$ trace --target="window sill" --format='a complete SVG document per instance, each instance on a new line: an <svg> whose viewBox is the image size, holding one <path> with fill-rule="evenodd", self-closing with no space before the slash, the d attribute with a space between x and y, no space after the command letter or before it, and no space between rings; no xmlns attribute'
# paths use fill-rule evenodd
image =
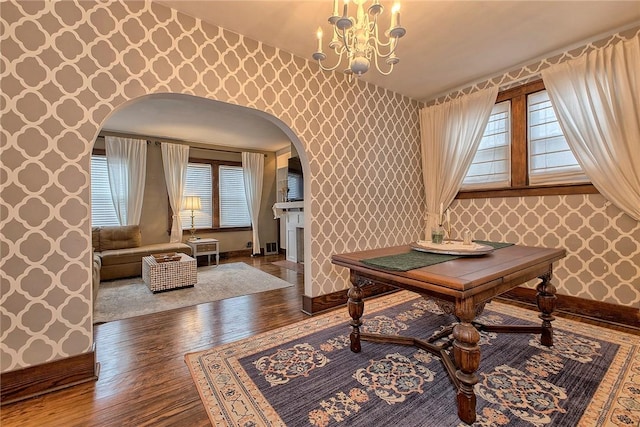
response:
<svg viewBox="0 0 640 427"><path fill-rule="evenodd" d="M252 227L248 226L250 227L234 227L216 228L200 229L196 229L195 234L199 234L217 232L215 233L222 232L226 232L247 231L251 231ZM183 229L183 234L189 234L191 230L189 228L187 229Z"/></svg>
<svg viewBox="0 0 640 427"><path fill-rule="evenodd" d="M551 186L523 187L519 188L490 189L461 191L456 195L456 199L496 198L503 197L547 196L554 195L594 194L599 194L598 190L591 184L571 184L573 185Z"/></svg>

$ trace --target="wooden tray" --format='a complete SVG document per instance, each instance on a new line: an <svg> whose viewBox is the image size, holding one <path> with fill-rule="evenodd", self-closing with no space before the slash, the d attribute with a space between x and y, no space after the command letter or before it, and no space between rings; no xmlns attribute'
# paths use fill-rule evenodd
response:
<svg viewBox="0 0 640 427"><path fill-rule="evenodd" d="M158 263L169 262L178 261L181 259L181 255L174 252L173 253L169 253L153 254L154 260Z"/></svg>

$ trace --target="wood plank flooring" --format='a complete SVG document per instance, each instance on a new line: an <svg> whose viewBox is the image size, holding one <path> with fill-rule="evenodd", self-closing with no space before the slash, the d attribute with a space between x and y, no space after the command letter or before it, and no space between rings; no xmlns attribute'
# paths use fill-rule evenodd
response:
<svg viewBox="0 0 640 427"><path fill-rule="evenodd" d="M0 425L4 427L49 426L209 426L209 421L184 360L184 355L250 336L302 320L309 317L302 312L303 274L270 263L285 258L276 256L232 258L229 262L244 262L289 282L295 286L165 312L97 325L94 332L98 362L100 366L99 380L9 405L0 407Z"/></svg>
<svg viewBox="0 0 640 427"><path fill-rule="evenodd" d="M101 366L99 380L13 404L0 407L0 423L1 427L58 426L209 426L209 421L184 361L184 355L241 339L307 318L301 311L303 288L303 273L274 265L273 261L281 261L285 257L277 256L233 258L227 262L244 262L294 284L293 287L203 304L96 326L94 332L98 360ZM614 327L616 329L634 333L630 328Z"/></svg>

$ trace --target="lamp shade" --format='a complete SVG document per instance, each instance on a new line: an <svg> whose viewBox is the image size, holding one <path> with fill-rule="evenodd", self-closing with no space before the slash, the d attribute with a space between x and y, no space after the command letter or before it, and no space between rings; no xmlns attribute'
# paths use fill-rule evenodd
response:
<svg viewBox="0 0 640 427"><path fill-rule="evenodd" d="M183 209L188 210L200 210L201 208L201 200L199 196L186 196L183 201Z"/></svg>

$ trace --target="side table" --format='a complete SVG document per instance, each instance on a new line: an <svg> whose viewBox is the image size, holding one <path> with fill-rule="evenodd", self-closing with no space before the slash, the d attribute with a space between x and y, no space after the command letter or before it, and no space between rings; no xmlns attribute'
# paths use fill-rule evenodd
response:
<svg viewBox="0 0 640 427"><path fill-rule="evenodd" d="M211 255L215 255L216 259L216 265L219 265L219 242L217 239L209 238L204 238L195 240L192 241L190 240L186 242L192 249L193 254L191 255L195 258L200 255L207 255L208 262L209 266L211 262Z"/></svg>

